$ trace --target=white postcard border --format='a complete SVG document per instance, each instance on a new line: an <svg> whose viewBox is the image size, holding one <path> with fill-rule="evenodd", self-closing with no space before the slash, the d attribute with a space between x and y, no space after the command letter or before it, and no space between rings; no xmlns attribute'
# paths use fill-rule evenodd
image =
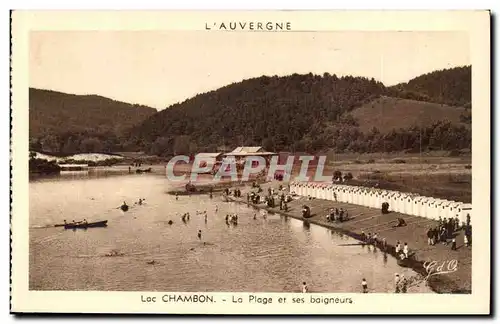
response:
<svg viewBox="0 0 500 324"><path fill-rule="evenodd" d="M12 312L108 313L225 314L438 314L484 314L490 311L490 116L490 24L488 11L411 12L395 11L318 11L296 12L289 11L205 12L168 12L154 11L132 12L51 11L39 12L17 11L13 13L12 32L12 222ZM474 214L485 222L474 221L475 234L473 249L472 295L407 294L317 294L326 297L352 297L354 304L307 304L303 306L277 302L278 296L290 298L297 294L257 294L263 297L273 297L273 303L266 305L243 303L166 303L160 302L148 304L140 301L142 295L162 296L173 292L53 292L28 290L29 233L28 228L28 78L28 47L29 31L37 30L203 30L206 19L215 20L229 20L292 21L294 31L380 31L384 30L427 31L461 30L469 33L471 53L474 115L472 128L473 138L473 196ZM241 297L248 300L249 293L200 293L220 298Z"/></svg>

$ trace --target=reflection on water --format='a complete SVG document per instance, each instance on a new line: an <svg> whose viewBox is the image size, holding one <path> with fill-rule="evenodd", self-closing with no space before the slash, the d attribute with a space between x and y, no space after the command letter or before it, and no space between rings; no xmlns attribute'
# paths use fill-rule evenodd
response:
<svg viewBox="0 0 500 324"><path fill-rule="evenodd" d="M30 268L29 279L30 289L41 290L198 291L290 292L299 291L304 280L313 292L361 292L361 278L366 278L372 292L393 291L393 278L395 271L411 277L409 270L400 268L393 259L360 245L349 237L306 222L271 214L265 218L253 208L233 203L226 203L216 196L212 199L207 196L175 197L165 194L170 185L162 175L124 174L118 177L110 173L97 176L89 174L40 179L30 182ZM108 228L90 228L86 230L65 230L60 227L46 227L67 220L80 220L85 218L89 221L108 220ZM226 224L225 216L232 213L239 214L238 225ZM126 214L117 208L124 200L132 207ZM190 212L190 219L183 223L181 215ZM133 204L140 198L146 198L143 206ZM196 211L207 212L207 220ZM203 235L201 240L196 236L200 229Z"/></svg>

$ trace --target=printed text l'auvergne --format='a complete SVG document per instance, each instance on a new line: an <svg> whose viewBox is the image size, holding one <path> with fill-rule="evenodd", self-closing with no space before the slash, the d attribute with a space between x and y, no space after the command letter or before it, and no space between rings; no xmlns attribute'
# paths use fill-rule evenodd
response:
<svg viewBox="0 0 500 324"><path fill-rule="evenodd" d="M228 31L292 31L291 22L287 22L255 21L229 21L225 22L205 22L205 30Z"/></svg>

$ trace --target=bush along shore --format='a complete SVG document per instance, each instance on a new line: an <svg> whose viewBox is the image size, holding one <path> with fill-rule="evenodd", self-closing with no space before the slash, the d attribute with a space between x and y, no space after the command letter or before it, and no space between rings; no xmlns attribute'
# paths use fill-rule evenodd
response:
<svg viewBox="0 0 500 324"><path fill-rule="evenodd" d="M286 212L279 209L279 202L275 208L271 208L264 204L255 204L247 200L246 194L252 191L252 187L247 187L242 193L241 197L237 198L232 196L228 197L228 201L246 204L253 207L288 217L299 219L305 222L325 227L363 242L363 234L372 233L377 233L378 243L376 247L398 259L395 248L399 241L402 247L406 241L410 250L410 257L404 261L404 266L413 269L424 281L424 277L431 290L437 293L471 294L471 267L472 253L471 248L465 246L463 242L463 230L455 234L457 250L452 250L451 245L439 243L432 245L428 244L426 232L429 227L438 225L436 221L429 219L392 212L383 215L379 209L320 199L310 199L304 197L299 197L288 203L288 208ZM449 270L447 265L455 260L457 261L456 271L445 273L430 275L425 267L425 263L436 262L437 266L444 264L444 271ZM342 222L328 222L326 216L329 211L336 208L347 210L350 216L349 220ZM312 217L302 218L302 205L310 207ZM405 220L406 226L396 227L399 217ZM261 195L265 195L271 184L265 184ZM382 239L385 239L385 246L382 246Z"/></svg>
<svg viewBox="0 0 500 324"><path fill-rule="evenodd" d="M57 174L60 172L60 168L58 164L54 161L48 161L44 159L40 159L32 158L29 161L29 173L32 174Z"/></svg>

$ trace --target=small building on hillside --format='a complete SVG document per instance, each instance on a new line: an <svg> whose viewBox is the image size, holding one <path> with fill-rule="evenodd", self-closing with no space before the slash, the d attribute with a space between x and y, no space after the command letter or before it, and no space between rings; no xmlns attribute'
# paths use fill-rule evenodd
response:
<svg viewBox="0 0 500 324"><path fill-rule="evenodd" d="M255 157L257 156L265 158L267 166L269 164L272 156L276 156L279 154L275 153L266 151L263 147L238 147L230 152L223 155L226 157L234 157L238 165L242 166L245 163L246 157ZM258 164L254 161L253 166L255 166Z"/></svg>

